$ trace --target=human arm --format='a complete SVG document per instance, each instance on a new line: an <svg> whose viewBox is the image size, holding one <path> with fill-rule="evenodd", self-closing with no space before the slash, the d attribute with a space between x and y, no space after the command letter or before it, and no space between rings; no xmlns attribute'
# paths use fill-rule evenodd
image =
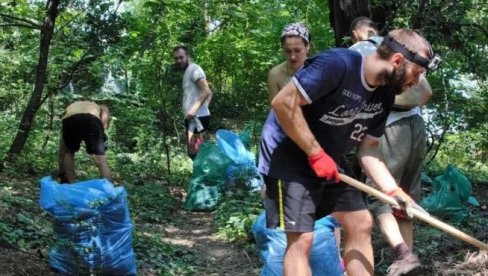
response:
<svg viewBox="0 0 488 276"><path fill-rule="evenodd" d="M205 78L204 78L197 80L197 84L198 86L200 91L200 95L198 99L195 102L187 113L186 115L186 119L191 119L195 117L200 107L209 99L211 99L213 94Z"/></svg>
<svg viewBox="0 0 488 276"><path fill-rule="evenodd" d="M285 85L273 99L271 105L282 128L289 138L292 140L304 151L308 158L309 164L317 176L327 179L335 179L338 183L339 177L337 167L334 161L322 148L311 131L302 112L301 106L308 103L298 90L294 82L290 81L287 85Z"/></svg>
<svg viewBox="0 0 488 276"><path fill-rule="evenodd" d="M309 127L302 112L301 106L307 104L307 102L300 93L294 82L289 81L278 93L272 100L271 105L282 128L287 135L291 139L304 151L307 156L316 154L320 151L321 147Z"/></svg>
<svg viewBox="0 0 488 276"><path fill-rule="evenodd" d="M271 69L268 75L268 99L269 103L271 103L273 99L278 93L280 89L279 84L278 86L279 80L278 82L279 77L279 74L277 73L277 69L276 67L272 69Z"/></svg>
<svg viewBox="0 0 488 276"><path fill-rule="evenodd" d="M424 106L430 99L432 95L432 91L430 86L427 80L424 75L421 75L418 84L412 87L411 87L401 94L395 97L395 106L402 108L411 108L419 106Z"/></svg>
<svg viewBox="0 0 488 276"><path fill-rule="evenodd" d="M372 180L379 189L388 195L396 197L405 204L405 208L410 207L413 202L412 198L405 193L403 191L398 185L386 166L383 160L383 156L379 146L379 140L373 136L366 135L359 145L358 156L361 165L367 177Z"/></svg>

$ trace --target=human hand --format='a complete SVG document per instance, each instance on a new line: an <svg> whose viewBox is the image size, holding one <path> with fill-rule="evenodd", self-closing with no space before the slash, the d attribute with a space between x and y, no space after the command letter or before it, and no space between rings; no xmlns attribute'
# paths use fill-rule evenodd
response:
<svg viewBox="0 0 488 276"><path fill-rule="evenodd" d="M413 218L413 214L411 209L415 203L411 197L407 194L404 192L402 188L399 187L394 190L386 194L390 196L391 196L397 201L398 205L399 206L394 206L392 207L393 211L394 212L392 212L395 217L406 219L407 218Z"/></svg>
<svg viewBox="0 0 488 276"><path fill-rule="evenodd" d="M325 178L327 180L335 180L335 182L339 182L339 175L336 163L334 161L330 156L326 154L322 147L319 152L315 154L308 157L309 164L317 176Z"/></svg>
<svg viewBox="0 0 488 276"><path fill-rule="evenodd" d="M191 110L187 112L185 118L189 120L190 120L196 117L196 112L195 112Z"/></svg>
<svg viewBox="0 0 488 276"><path fill-rule="evenodd" d="M119 186L121 182L121 179L119 175L117 174L112 174L111 179L111 180L114 186Z"/></svg>

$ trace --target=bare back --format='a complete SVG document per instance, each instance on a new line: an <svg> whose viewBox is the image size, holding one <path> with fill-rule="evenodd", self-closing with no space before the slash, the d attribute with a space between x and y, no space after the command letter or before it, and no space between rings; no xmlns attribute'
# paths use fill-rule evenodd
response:
<svg viewBox="0 0 488 276"><path fill-rule="evenodd" d="M91 114L97 117L98 118L100 118L100 108L96 103L88 101L77 101L68 106L65 111L65 116L64 114L63 119L70 117L76 114Z"/></svg>

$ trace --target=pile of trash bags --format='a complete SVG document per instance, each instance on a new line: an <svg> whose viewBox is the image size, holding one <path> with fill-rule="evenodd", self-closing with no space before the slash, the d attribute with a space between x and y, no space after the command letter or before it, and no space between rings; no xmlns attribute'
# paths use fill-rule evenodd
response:
<svg viewBox="0 0 488 276"><path fill-rule="evenodd" d="M247 127L240 135L228 130L221 129L216 132L216 144L206 142L201 145L198 153L193 163L193 173L189 185L188 194L184 205L184 209L190 211L212 211L216 209L221 195L224 190L232 187L239 186L255 191L259 190L262 180L257 170L255 156L250 150L249 141L251 128Z"/></svg>
<svg viewBox="0 0 488 276"><path fill-rule="evenodd" d="M53 219L54 244L49 255L49 263L52 268L62 275L137 275L137 269L134 251L133 253L131 232L132 228L127 202L127 193L123 187L114 187L112 183L105 179L98 179L70 184L59 184L49 176L41 179L40 204L41 208L51 215Z"/></svg>
<svg viewBox="0 0 488 276"><path fill-rule="evenodd" d="M424 181L432 184L432 193L430 194L421 201L421 206L430 213L451 220L460 222L470 215L469 210L466 206L467 203L475 206L479 206L479 204L475 197L471 196L472 186L469 180L453 165L449 164L444 173L433 180L423 177Z"/></svg>

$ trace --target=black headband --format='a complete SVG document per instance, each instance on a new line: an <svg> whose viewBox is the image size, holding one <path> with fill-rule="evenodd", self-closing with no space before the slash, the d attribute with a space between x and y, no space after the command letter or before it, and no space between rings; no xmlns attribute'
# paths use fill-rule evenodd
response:
<svg viewBox="0 0 488 276"><path fill-rule="evenodd" d="M407 48L406 46L400 43L388 35L383 38L384 39L382 43L395 52L400 53L408 60L421 66L427 69L432 69L432 70L436 69L440 62L441 62L441 58L437 55L434 54L432 49L429 45L429 57L425 58Z"/></svg>

